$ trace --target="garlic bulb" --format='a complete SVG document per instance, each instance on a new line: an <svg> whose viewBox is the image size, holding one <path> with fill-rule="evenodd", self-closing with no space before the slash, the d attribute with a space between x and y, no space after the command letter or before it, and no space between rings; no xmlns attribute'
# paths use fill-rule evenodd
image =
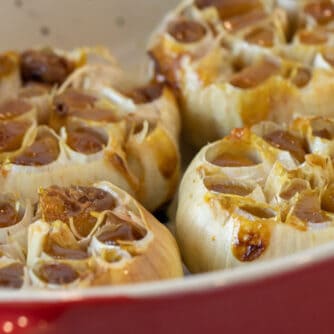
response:
<svg viewBox="0 0 334 334"><path fill-rule="evenodd" d="M256 0L233 3L224 0L214 1L193 0L182 2L178 8L167 15L163 22L150 39L148 52L151 57L151 69L159 80L168 82L180 98L186 140L198 147L226 135L235 127L250 126L264 120L287 123L297 117L307 115L332 117L332 101L334 53L332 49L334 39L332 29L334 18L333 2L329 0L319 3L315 1L296 1L295 8L290 8L285 0L277 2Z"/></svg>
<svg viewBox="0 0 334 334"><path fill-rule="evenodd" d="M266 122L260 123L251 128L235 129L228 137L202 148L185 173L180 188L176 222L176 233L185 263L193 273L235 267L251 262L270 259L287 255L334 240L333 189L332 185L334 174L332 158L333 154L334 123L327 119L317 118L295 120L288 128L274 123Z"/></svg>
<svg viewBox="0 0 334 334"><path fill-rule="evenodd" d="M91 187L71 187L65 188L54 186L40 190L39 208L37 212L39 219L29 226L27 266L32 286L54 289L101 285L134 283L162 279L174 278L182 276L182 267L176 243L168 230L158 222L141 206L127 194L118 188L107 182L100 182Z"/></svg>
<svg viewBox="0 0 334 334"><path fill-rule="evenodd" d="M44 123L48 121L48 113L52 103L52 98L58 88L66 82L69 76L90 66L100 66L102 70L113 65L113 68L117 68L117 62L106 48L102 47L89 48L83 47L68 52L59 49L49 48L43 48L26 50L21 53L15 52L7 52L0 55L0 63L2 75L0 89L0 103L9 99L19 98L32 104L38 110L38 121Z"/></svg>

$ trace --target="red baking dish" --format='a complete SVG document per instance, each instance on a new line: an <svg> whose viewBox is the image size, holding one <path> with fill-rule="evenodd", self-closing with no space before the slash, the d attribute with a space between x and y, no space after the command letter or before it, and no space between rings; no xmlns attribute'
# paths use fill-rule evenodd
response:
<svg viewBox="0 0 334 334"><path fill-rule="evenodd" d="M334 277L334 243L268 262L262 262L223 272L191 276L179 280L136 285L55 292L39 291L0 292L0 333L118 333L231 333L333 333L334 325L331 317L334 304L332 277ZM155 0L142 0L138 2L131 0L88 0L46 1L2 0L1 7L0 33L2 49L21 48L48 44L65 48L90 44L105 44L111 47L116 56L129 68L137 69L148 35L167 9L174 7L178 0L159 1Z"/></svg>
<svg viewBox="0 0 334 334"><path fill-rule="evenodd" d="M332 333L333 326L331 316L334 303L331 278L334 273L334 244L329 244L313 250L309 250L289 257L247 266L230 271L194 276L182 280L152 283L129 286L58 292L1 292L0 297L0 333L90 333L94 332L107 333L202 333L206 331L228 333L301 333Z"/></svg>

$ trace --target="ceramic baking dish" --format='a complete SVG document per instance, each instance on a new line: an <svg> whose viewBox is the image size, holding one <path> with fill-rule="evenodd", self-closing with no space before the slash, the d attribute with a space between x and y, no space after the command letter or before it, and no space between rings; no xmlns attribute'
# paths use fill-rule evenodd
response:
<svg viewBox="0 0 334 334"><path fill-rule="evenodd" d="M258 263L229 271L193 276L180 280L128 286L57 292L36 291L0 292L0 333L199 333L301 333L333 333L331 315L334 305L332 277L334 277L334 244L328 244L321 247L269 262ZM137 2L130 0L47 0L2 0L0 25L1 49L22 48L46 44L67 48L84 45L104 44L110 46L114 54L131 70L135 72L144 56L144 49L148 34L159 21L165 11L176 4L178 0L141 0Z"/></svg>

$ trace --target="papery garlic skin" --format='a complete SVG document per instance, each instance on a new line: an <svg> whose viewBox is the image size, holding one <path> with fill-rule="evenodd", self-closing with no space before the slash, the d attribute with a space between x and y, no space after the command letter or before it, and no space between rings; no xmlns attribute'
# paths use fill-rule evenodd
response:
<svg viewBox="0 0 334 334"><path fill-rule="evenodd" d="M334 237L334 217L330 200L332 191L331 184L333 180L332 149L332 140L320 136L331 136L334 122L320 118L312 119L298 119L288 128L271 123L261 123L250 129L238 129L224 139L206 146L201 150L187 169L180 186L176 223L176 235L185 263L192 272L203 272L231 268L254 262L285 256L332 241ZM296 159L296 148L305 141L309 151L304 151L304 162ZM235 167L224 166L220 163L237 163ZM274 145L290 145L291 151ZM271 144L268 140L278 140L277 144Z"/></svg>

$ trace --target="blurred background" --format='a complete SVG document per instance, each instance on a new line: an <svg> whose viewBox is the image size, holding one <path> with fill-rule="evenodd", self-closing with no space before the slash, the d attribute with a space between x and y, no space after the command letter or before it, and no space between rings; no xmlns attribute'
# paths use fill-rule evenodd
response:
<svg viewBox="0 0 334 334"><path fill-rule="evenodd" d="M131 70L137 70L137 65L143 56L146 43L148 36L161 19L166 11L176 5L180 0L153 0L149 1L119 0L1 0L0 38L1 42L0 46L1 50L14 49L22 49L34 46L44 46L50 45L65 49L77 46L103 44L111 47L116 57Z"/></svg>

